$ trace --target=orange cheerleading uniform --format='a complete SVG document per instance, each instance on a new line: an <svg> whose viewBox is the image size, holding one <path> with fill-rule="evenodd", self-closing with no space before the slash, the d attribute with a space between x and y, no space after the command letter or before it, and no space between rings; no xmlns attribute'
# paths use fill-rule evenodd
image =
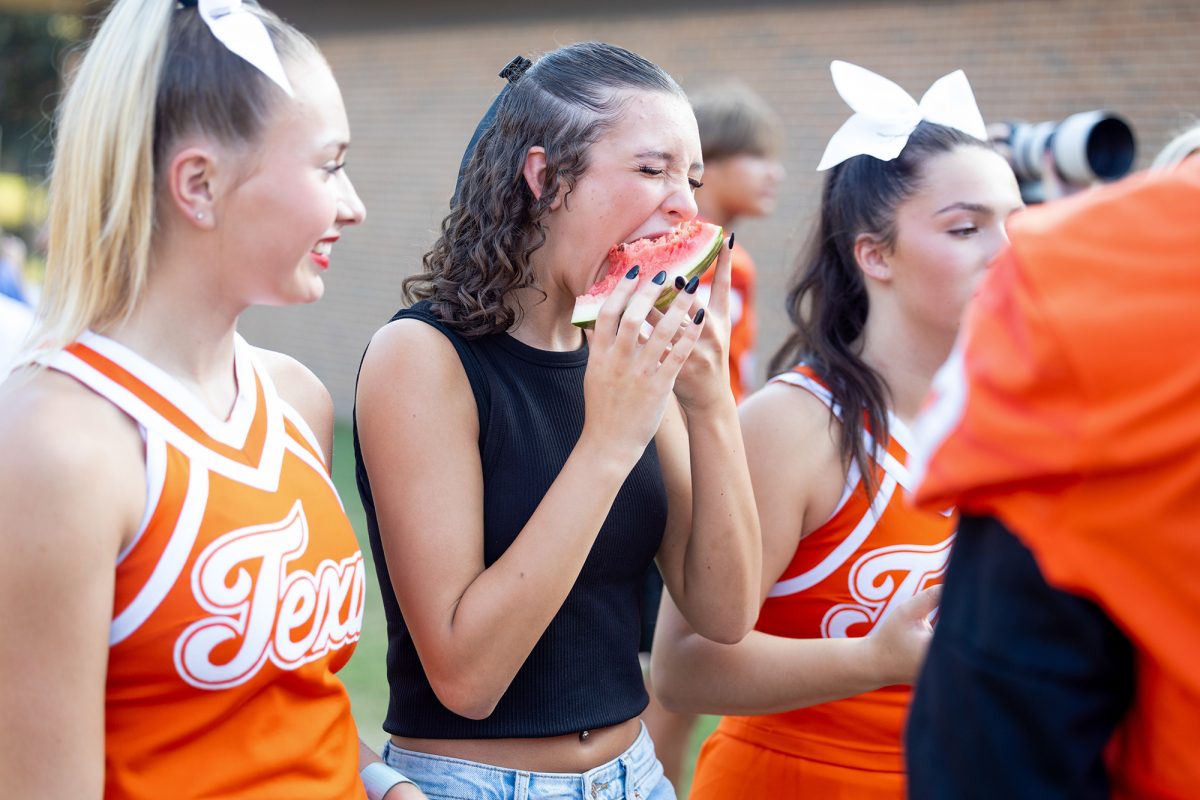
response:
<svg viewBox="0 0 1200 800"><path fill-rule="evenodd" d="M731 387L736 402L740 402L753 388L755 369L754 350L756 338L757 322L754 304L755 298L756 270L755 265L748 252L735 242L731 255L730 318L731 326L729 348L729 364ZM702 302L707 303L707 294L714 276L714 270L708 270L701 278Z"/></svg>
<svg viewBox="0 0 1200 800"><path fill-rule="evenodd" d="M890 439L886 452L878 451L869 433L864 433L868 451L874 453L878 491L870 502L857 469L852 465L843 497L830 519L802 540L792 560L769 593L754 629L796 639L866 636L898 604L942 580L954 534L953 514L918 510L905 502L904 493L914 487L905 463L912 436L900 420L890 416ZM838 701L776 714L724 717L701 751L693 783L692 800L807 797L827 799L904 798L905 786L901 734L912 689L895 685ZM802 365L775 379L809 391L840 415L829 391L812 369Z"/></svg>
<svg viewBox="0 0 1200 800"><path fill-rule="evenodd" d="M266 372L255 364L252 349L238 336L235 365L238 394L229 420L219 420L169 376L117 342L91 333L44 361L104 397L139 424L146 446L147 507L138 533L117 557L105 701L105 797L111 800L182 798L329 799L366 797L358 773L357 736L346 691L334 673L347 662L360 635L365 581L362 555L323 462L320 447L302 418L278 396Z"/></svg>
<svg viewBox="0 0 1200 800"><path fill-rule="evenodd" d="M960 346L935 383L936 399L922 418L923 440L932 452L917 500L928 505L957 504L967 513L997 518L1032 552L1047 583L1094 602L1125 633L1135 650L1136 685L1132 705L1108 750L1108 767L1114 798L1195 798L1200 781L1200 428L1200 228L1200 158L1192 157L1171 173L1139 176L1019 215L1010 226L1011 247L991 269L966 318Z"/></svg>

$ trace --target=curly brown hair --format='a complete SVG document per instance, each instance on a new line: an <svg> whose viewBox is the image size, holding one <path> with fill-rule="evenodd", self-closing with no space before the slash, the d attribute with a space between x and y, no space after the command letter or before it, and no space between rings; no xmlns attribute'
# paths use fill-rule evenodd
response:
<svg viewBox="0 0 1200 800"><path fill-rule="evenodd" d="M595 41L561 47L539 58L500 100L493 123L482 133L462 175L461 185L449 214L443 219L439 238L423 259L424 271L404 279L403 288L407 301L430 300L434 314L467 338L507 331L520 319L520 307L509 298L512 292L538 286L529 257L545 243L544 217L561 190L566 198L587 168L589 148L609 130L622 114L629 90L658 91L685 97L679 85L662 68L623 48ZM536 145L545 149L546 167L540 198L535 196L522 175L528 150Z"/></svg>

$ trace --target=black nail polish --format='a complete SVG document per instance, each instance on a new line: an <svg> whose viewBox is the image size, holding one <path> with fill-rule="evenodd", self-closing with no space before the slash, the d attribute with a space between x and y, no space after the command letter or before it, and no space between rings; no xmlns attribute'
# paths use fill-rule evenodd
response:
<svg viewBox="0 0 1200 800"><path fill-rule="evenodd" d="M705 314L705 309L701 308L696 314L694 318L694 323L698 325L703 321Z"/></svg>
<svg viewBox="0 0 1200 800"><path fill-rule="evenodd" d="M640 269L640 265L634 265L626 274L626 279L631 279L635 278L638 274Z"/></svg>
<svg viewBox="0 0 1200 800"><path fill-rule="evenodd" d="M653 284L661 285L665 282L667 275L666 271L660 271L652 280Z"/></svg>
<svg viewBox="0 0 1200 800"><path fill-rule="evenodd" d="M685 287L685 291L690 294L694 294L698 288L699 282L699 276L695 276L687 283Z"/></svg>
<svg viewBox="0 0 1200 800"><path fill-rule="evenodd" d="M683 290L686 284L685 279L681 276L677 276L674 283L676 290Z"/></svg>
<svg viewBox="0 0 1200 800"><path fill-rule="evenodd" d="M728 245L730 250L732 250L734 246L735 234L734 232L731 232L729 238Z"/></svg>

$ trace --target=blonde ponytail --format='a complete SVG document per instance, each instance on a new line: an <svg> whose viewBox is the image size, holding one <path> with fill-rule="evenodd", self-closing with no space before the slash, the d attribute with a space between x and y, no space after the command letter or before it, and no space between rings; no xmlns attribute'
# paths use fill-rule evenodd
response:
<svg viewBox="0 0 1200 800"><path fill-rule="evenodd" d="M147 278L155 212L154 147L155 101L167 45L167 32L175 4L169 0L120 0L112 8L71 80L60 110L49 197L47 269L34 340L39 349L57 349L74 340L88 327L104 327L126 316L141 293Z"/></svg>

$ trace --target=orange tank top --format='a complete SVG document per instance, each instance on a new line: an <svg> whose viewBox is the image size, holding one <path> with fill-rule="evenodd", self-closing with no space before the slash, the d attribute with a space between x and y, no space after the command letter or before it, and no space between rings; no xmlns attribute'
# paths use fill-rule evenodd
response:
<svg viewBox="0 0 1200 800"><path fill-rule="evenodd" d="M109 400L139 424L146 446L147 509L136 536L117 557L105 702L106 799L125 800L176 797L357 799L365 796L357 772L357 736L346 691L334 674L349 659L361 630L364 583L363 558L323 461L320 448L304 420L277 395L267 373L255 364L252 349L238 336L235 359L238 393L230 418L220 421L170 376L117 342L91 333L45 361Z"/></svg>
<svg viewBox="0 0 1200 800"><path fill-rule="evenodd" d="M859 471L852 465L840 503L827 522L802 539L793 558L768 594L754 628L772 635L795 638L861 637L867 635L898 604L942 580L957 523L951 512L940 513L916 509L904 497L914 487L906 465L912 435L902 421L889 414L890 439L886 452L878 450L869 432L863 432L868 453L874 453L878 491L869 502ZM902 731L912 690L908 686L891 686L842 700L776 714L726 718L722 723L731 733L801 757L850 768L886 772L903 772ZM812 369L803 365L772 380L799 387L820 398L840 419L841 413L829 390Z"/></svg>

